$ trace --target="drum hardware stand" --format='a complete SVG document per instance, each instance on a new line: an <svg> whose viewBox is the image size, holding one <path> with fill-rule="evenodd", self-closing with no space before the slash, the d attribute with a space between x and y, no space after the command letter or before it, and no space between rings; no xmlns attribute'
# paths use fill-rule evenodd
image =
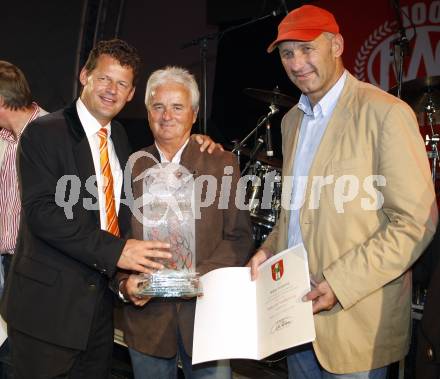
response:
<svg viewBox="0 0 440 379"><path fill-rule="evenodd" d="M241 162L241 147L238 146L239 142L239 140L232 140L233 144L233 151L234 151L237 158L237 161L240 168Z"/></svg>
<svg viewBox="0 0 440 379"><path fill-rule="evenodd" d="M252 151L249 157L249 159L245 166L241 172L241 176L242 175L247 172L250 166L254 161L255 157L265 142L262 136L259 136L257 140L253 150Z"/></svg>
<svg viewBox="0 0 440 379"><path fill-rule="evenodd" d="M260 185L262 185L262 183L255 183L255 179L257 178L259 167L261 166L260 162L256 161L252 171L253 178L251 186L251 193L249 197L249 209L251 213L255 210L258 205L258 196L260 189Z"/></svg>
<svg viewBox="0 0 440 379"><path fill-rule="evenodd" d="M236 145L232 151L234 153L240 150L248 139L257 132L260 127L265 124L270 120L272 116L279 112L279 108L276 105L272 104L269 106L270 110L269 113L261 119L261 120L253 130L242 140ZM262 146L266 142L263 136L260 136L257 140L256 146L254 148L249 159L249 160L244 168L241 173L242 175L248 170L254 159L256 155Z"/></svg>
<svg viewBox="0 0 440 379"><path fill-rule="evenodd" d="M408 40L404 26L403 27L402 16L403 12L402 11L399 0L392 0L392 5L395 9L399 32L400 36L398 38L391 42L393 46L393 52L391 53L394 57L394 61L396 73L397 85L397 97L401 99L401 93L403 78L403 68L404 58L410 54L409 40ZM396 56L399 56L397 61Z"/></svg>
<svg viewBox="0 0 440 379"><path fill-rule="evenodd" d="M428 101L426 107L425 105L425 110L427 115L430 128L431 129L432 137L430 137L427 134L425 138L425 143L426 147L431 142L431 152L432 164L431 166L432 178L435 183L436 178L437 164L439 157L438 147L437 145L440 140L440 136L438 134L434 134L433 121L433 115L436 111L434 104L430 95L429 96Z"/></svg>

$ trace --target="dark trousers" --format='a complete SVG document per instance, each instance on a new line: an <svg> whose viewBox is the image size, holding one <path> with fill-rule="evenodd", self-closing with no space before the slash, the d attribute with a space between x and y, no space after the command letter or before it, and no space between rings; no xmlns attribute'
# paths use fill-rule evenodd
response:
<svg viewBox="0 0 440 379"><path fill-rule="evenodd" d="M9 339L6 339L0 348L0 379L13 379L12 369L12 365L10 347ZM3 266L4 278L4 282L6 282L12 258L12 254L1 254L1 263Z"/></svg>
<svg viewBox="0 0 440 379"><path fill-rule="evenodd" d="M107 289L96 309L86 350L82 351L55 345L35 338L8 326L8 333L12 347L12 358L14 370L14 379L100 379L109 379L113 347L113 301L111 292Z"/></svg>
<svg viewBox="0 0 440 379"><path fill-rule="evenodd" d="M439 358L432 355L428 353L436 350L433 347L429 342L421 330L421 324L417 331L417 342L416 365L416 372L415 379L440 379L440 367Z"/></svg>

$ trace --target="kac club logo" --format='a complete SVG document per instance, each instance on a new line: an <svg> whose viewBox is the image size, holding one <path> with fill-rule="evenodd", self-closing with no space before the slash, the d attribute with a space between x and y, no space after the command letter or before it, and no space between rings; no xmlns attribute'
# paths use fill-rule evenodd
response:
<svg viewBox="0 0 440 379"><path fill-rule="evenodd" d="M440 1L420 1L407 6L402 6L402 19L407 38L410 42L410 55L404 70L404 82L420 77L440 75ZM373 84L387 91L394 85L396 76L395 67L394 46L399 36L397 22L388 20L384 22L375 29L371 33L363 42L356 55L354 63L354 74L359 79Z"/></svg>
<svg viewBox="0 0 440 379"><path fill-rule="evenodd" d="M272 279L275 281L277 281L281 279L284 273L283 261L282 259L272 264L271 269L272 275Z"/></svg>

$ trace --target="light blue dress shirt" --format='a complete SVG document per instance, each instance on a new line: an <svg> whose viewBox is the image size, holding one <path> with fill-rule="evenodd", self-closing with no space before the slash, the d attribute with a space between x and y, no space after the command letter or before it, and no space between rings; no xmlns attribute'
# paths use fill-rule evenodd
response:
<svg viewBox="0 0 440 379"><path fill-rule="evenodd" d="M288 246L289 248L303 242L300 225L300 210L303 205L309 171L317 150L342 91L347 75L345 70L343 75L319 102L312 108L308 98L302 93L298 103L298 107L304 114L300 128L292 175L292 193L290 205L291 210L289 223L288 236Z"/></svg>

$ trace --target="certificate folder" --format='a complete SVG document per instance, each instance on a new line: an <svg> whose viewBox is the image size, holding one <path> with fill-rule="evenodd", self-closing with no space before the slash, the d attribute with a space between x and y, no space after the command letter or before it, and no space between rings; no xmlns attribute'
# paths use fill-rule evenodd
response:
<svg viewBox="0 0 440 379"><path fill-rule="evenodd" d="M231 267L214 270L201 277L204 295L197 299L194 328L193 350L192 363L195 364L213 360L238 358L259 360L282 350L315 340L315 332L311 302L302 302L302 298L310 289L310 280L306 253L303 245L297 245L272 257L260 266L257 281L250 281L250 268L240 267Z"/></svg>

